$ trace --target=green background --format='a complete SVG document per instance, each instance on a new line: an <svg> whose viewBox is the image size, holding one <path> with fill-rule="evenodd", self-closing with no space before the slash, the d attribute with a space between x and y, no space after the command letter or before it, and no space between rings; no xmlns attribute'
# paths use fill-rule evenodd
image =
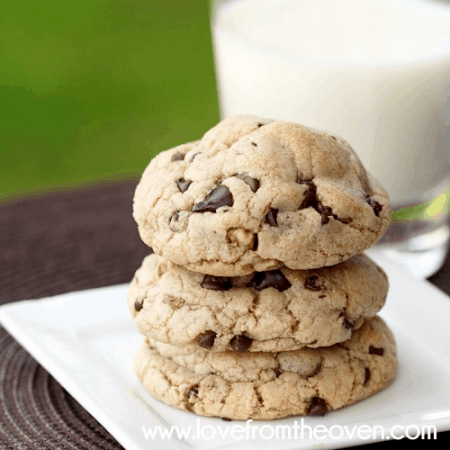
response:
<svg viewBox="0 0 450 450"><path fill-rule="evenodd" d="M138 177L153 155L165 149L198 138L219 120L209 20L208 2L204 0L72 0L17 0L2 2L0 14L0 200L50 187L72 187L90 180Z"/></svg>
<svg viewBox="0 0 450 450"><path fill-rule="evenodd" d="M153 156L161 151L182 143L198 139L219 120L209 16L209 0L8 0L2 3L0 13L0 201L55 189L69 189L101 180L137 179ZM438 212L447 211L450 197L448 192L443 200L400 210L393 215L394 220L410 220L433 217Z"/></svg>

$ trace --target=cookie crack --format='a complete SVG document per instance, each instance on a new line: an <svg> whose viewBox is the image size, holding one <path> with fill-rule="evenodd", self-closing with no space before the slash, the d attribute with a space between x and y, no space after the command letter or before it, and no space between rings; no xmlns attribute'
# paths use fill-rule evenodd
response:
<svg viewBox="0 0 450 450"><path fill-rule="evenodd" d="M255 409L253 412L254 415L256 412L260 412L264 407L264 400L257 386L255 386L253 387L257 402L258 402L256 406L255 404Z"/></svg>

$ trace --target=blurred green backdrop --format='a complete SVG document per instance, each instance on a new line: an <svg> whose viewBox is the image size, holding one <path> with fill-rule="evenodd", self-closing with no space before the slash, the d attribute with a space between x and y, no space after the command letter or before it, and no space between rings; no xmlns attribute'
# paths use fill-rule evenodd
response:
<svg viewBox="0 0 450 450"><path fill-rule="evenodd" d="M55 186L82 184L88 180L104 178L138 177L153 155L165 149L198 138L219 120L209 21L208 1L204 0L75 0L17 0L2 2L0 23L0 199Z"/></svg>

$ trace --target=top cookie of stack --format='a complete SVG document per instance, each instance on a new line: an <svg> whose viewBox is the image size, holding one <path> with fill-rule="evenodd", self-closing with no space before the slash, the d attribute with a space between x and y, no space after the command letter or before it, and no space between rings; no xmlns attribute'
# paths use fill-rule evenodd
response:
<svg viewBox="0 0 450 450"><path fill-rule="evenodd" d="M227 118L206 133L201 140L179 146L161 153L154 158L146 169L136 190L133 212L142 240L158 254L192 271L218 276L240 276L278 268L282 266L298 270L313 269L340 263L372 246L382 237L390 222L391 212L387 193L367 172L349 144L339 137L317 131L295 123L266 120L251 116L240 115Z"/></svg>

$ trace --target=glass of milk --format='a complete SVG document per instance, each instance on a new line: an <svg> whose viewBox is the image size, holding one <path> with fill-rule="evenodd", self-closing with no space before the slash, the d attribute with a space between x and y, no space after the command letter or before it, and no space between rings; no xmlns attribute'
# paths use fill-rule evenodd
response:
<svg viewBox="0 0 450 450"><path fill-rule="evenodd" d="M221 114L223 118L235 114L250 114L269 118L294 121L315 128L339 134L350 143L366 167L387 190L397 219L383 239L373 250L390 258L417 277L428 277L440 268L446 257L450 233L448 221L450 135L446 131L450 118L450 6L426 0L217 0L212 2L212 29Z"/></svg>

